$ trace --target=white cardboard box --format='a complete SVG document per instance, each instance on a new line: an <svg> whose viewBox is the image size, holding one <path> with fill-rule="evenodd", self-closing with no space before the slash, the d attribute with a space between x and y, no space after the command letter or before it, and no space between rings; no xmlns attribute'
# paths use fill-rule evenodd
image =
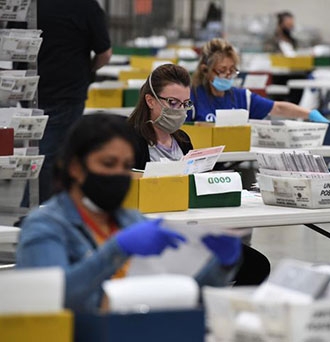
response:
<svg viewBox="0 0 330 342"><path fill-rule="evenodd" d="M314 208L330 208L330 179L293 178L273 176L258 174L257 177L258 182L263 201L265 204L272 205L284 206L313 209Z"/></svg>
<svg viewBox="0 0 330 342"><path fill-rule="evenodd" d="M249 120L251 127L251 146L262 147L287 148L305 148L322 146L328 126L328 124L320 123L306 122L290 120L280 120L276 121L264 120Z"/></svg>
<svg viewBox="0 0 330 342"><path fill-rule="evenodd" d="M274 300L261 303L252 302L252 294L255 288L227 288L223 289L207 287L203 288L203 296L207 314L207 320L212 333L215 337L217 342L249 342L253 341L264 342L309 342L313 341L322 342L328 342L330 338L330 299L324 299L315 301L311 304L301 304L279 303Z"/></svg>

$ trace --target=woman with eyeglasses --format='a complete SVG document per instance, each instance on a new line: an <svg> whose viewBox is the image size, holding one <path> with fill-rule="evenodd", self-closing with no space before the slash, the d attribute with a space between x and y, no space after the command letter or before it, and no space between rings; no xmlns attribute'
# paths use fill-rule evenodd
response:
<svg viewBox="0 0 330 342"><path fill-rule="evenodd" d="M172 64L166 64L160 66L153 71L141 88L138 102L136 107L127 121L133 126L138 138L139 142L137 146L135 167L139 169L144 169L147 161L160 161L163 157L172 160L178 160L190 150L193 149L189 136L184 132L180 128L185 121L187 116L187 112L192 109L193 104L190 98L190 89L191 81L190 76L186 69L180 66Z"/></svg>
<svg viewBox="0 0 330 342"><path fill-rule="evenodd" d="M284 101L274 101L263 97L243 88L236 88L234 85L234 79L238 76L239 72L238 67L239 58L237 53L232 45L223 39L215 38L205 44L202 49L199 64L193 76L191 98L194 103L195 110L188 113L187 121L205 121L214 122L216 115L215 113L216 109L248 109L250 119L264 119L268 114L293 119L300 118L316 122L330 123L317 109L310 110L305 109L295 104Z"/></svg>
<svg viewBox="0 0 330 342"><path fill-rule="evenodd" d="M147 161L160 161L161 159L178 160L193 148L192 144L188 135L180 129L187 116L187 112L193 109L193 103L190 98L191 79L187 70L180 66L172 64L165 64L157 68L151 73L141 89L138 104L128 120L137 134L136 160L135 167L143 170ZM239 285L257 285L267 278L270 271L270 265L267 259L260 253L249 246L242 244L240 239L226 236L216 236L206 235L202 241L210 251L217 256L218 264L213 262L213 267L206 266L208 276L212 279L220 279L217 273L222 274L222 285L227 285L232 281ZM230 262L224 261L223 256L219 258L219 254L226 252L235 256ZM242 254L242 263L239 257ZM220 283L213 280L212 283Z"/></svg>

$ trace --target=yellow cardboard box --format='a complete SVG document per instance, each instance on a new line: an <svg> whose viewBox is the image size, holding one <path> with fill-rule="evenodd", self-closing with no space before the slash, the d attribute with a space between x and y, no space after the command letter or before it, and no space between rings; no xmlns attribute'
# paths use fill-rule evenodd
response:
<svg viewBox="0 0 330 342"><path fill-rule="evenodd" d="M180 128L185 131L189 136L195 149L208 147L225 145L224 152L241 151L249 151L251 144L251 125L239 126L233 126L217 127L212 123L207 123L197 122L193 125L184 125Z"/></svg>
<svg viewBox="0 0 330 342"><path fill-rule="evenodd" d="M133 179L131 185L130 190L125 199L123 206L127 208L137 209L144 213L175 211L188 210L189 194L188 176L172 176L170 177L159 177L147 178Z"/></svg>
<svg viewBox="0 0 330 342"><path fill-rule="evenodd" d="M133 68L139 68L143 70L147 70L149 72L153 70L154 66L158 63L164 62L176 64L178 59L174 58L160 58L153 56L136 56L132 55L130 58L130 66Z"/></svg>
<svg viewBox="0 0 330 342"><path fill-rule="evenodd" d="M217 127L213 127L212 146L216 146L225 145L224 153L225 152L246 151L250 151L251 141L251 125L246 125L244 126L231 126Z"/></svg>
<svg viewBox="0 0 330 342"><path fill-rule="evenodd" d="M126 81L130 79L147 79L147 78L149 75L150 71L141 69L133 69L131 70L121 70L118 77L119 81Z"/></svg>
<svg viewBox="0 0 330 342"><path fill-rule="evenodd" d="M271 63L273 67L279 67L288 68L294 70L309 70L313 68L314 66L314 60L312 56L304 56L288 57L284 56L281 54L272 54L271 56L270 54Z"/></svg>
<svg viewBox="0 0 330 342"><path fill-rule="evenodd" d="M0 340L4 342L14 342L18 341L31 342L39 341L56 342L73 342L73 315L70 311L66 310L58 313L40 314L28 314L6 315L0 316Z"/></svg>
<svg viewBox="0 0 330 342"><path fill-rule="evenodd" d="M206 148L207 147L212 147L212 133L213 125L200 125L196 124L192 125L188 124L185 124L180 128L188 134L191 140L194 149Z"/></svg>
<svg viewBox="0 0 330 342"><path fill-rule="evenodd" d="M88 98L85 104L87 108L101 108L122 107L123 105L123 88L108 88L110 89L102 88L93 88L88 90Z"/></svg>

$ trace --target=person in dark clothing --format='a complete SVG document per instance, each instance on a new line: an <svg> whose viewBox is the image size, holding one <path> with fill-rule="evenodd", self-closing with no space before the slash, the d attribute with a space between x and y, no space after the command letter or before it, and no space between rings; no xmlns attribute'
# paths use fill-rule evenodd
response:
<svg viewBox="0 0 330 342"><path fill-rule="evenodd" d="M180 66L172 64L164 64L155 69L149 76L140 91L139 99L136 107L128 120L136 133L136 137L135 168L144 170L146 162L153 161L159 161L163 159L174 160L180 160L183 155L193 148L192 144L188 135L180 129L187 116L187 111L193 109L193 104L190 98L190 93L191 79L187 70ZM242 263L234 279L235 285L258 285L267 278L270 272L270 264L267 258L261 253L247 245L242 244Z"/></svg>
<svg viewBox="0 0 330 342"><path fill-rule="evenodd" d="M112 53L111 44L104 12L96 0L42 0L37 3L37 27L42 30L43 41L38 57L38 73L40 77L38 92L38 102L39 106L49 118L44 135L39 145L39 153L46 156L39 178L39 204L51 197L53 190L51 181L54 158L60 143L64 140L68 130L72 125L83 113L88 87L90 83L92 73L104 65L108 63ZM21 206L29 206L29 198L28 187L26 187ZM93 52L95 57L90 57Z"/></svg>
<svg viewBox="0 0 330 342"><path fill-rule="evenodd" d="M293 56L297 47L297 43L296 39L292 35L292 31L294 28L294 17L292 13L287 11L277 13L277 27L275 33L275 37L276 49L277 51L289 56Z"/></svg>

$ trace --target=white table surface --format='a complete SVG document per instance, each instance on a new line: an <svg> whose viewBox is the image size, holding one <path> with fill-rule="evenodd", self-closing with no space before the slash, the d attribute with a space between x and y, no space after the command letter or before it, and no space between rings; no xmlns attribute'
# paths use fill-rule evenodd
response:
<svg viewBox="0 0 330 342"><path fill-rule="evenodd" d="M17 243L18 241L19 234L20 230L20 228L8 226L0 226L0 246L2 242L3 243Z"/></svg>
<svg viewBox="0 0 330 342"><path fill-rule="evenodd" d="M309 88L328 89L330 89L330 78L328 79L292 79L287 81L287 86L290 88L300 89Z"/></svg>
<svg viewBox="0 0 330 342"><path fill-rule="evenodd" d="M269 227L288 225L295 225L315 223L326 223L330 222L330 209L307 209L273 206L263 204L261 197L251 196L246 197L242 195L242 203L240 207L205 208L197 209L190 209L184 211L147 214L149 218L163 217L167 226L180 230L190 228L188 229L199 231L203 229L204 233L213 233L232 228Z"/></svg>
<svg viewBox="0 0 330 342"><path fill-rule="evenodd" d="M256 160L256 153L277 152L279 151L284 152L289 152L294 150L292 149L285 149L271 148L255 147L251 147L250 151L228 152L222 152L217 161L221 162L242 161L252 161ZM299 150L300 151L308 151L313 154L320 155L324 157L330 157L330 145L323 145L325 146L313 147L314 148L295 149L295 151Z"/></svg>
<svg viewBox="0 0 330 342"><path fill-rule="evenodd" d="M135 70L129 65L106 65L96 71L96 74L99 76L110 77L114 78L118 78L121 71L128 71Z"/></svg>

